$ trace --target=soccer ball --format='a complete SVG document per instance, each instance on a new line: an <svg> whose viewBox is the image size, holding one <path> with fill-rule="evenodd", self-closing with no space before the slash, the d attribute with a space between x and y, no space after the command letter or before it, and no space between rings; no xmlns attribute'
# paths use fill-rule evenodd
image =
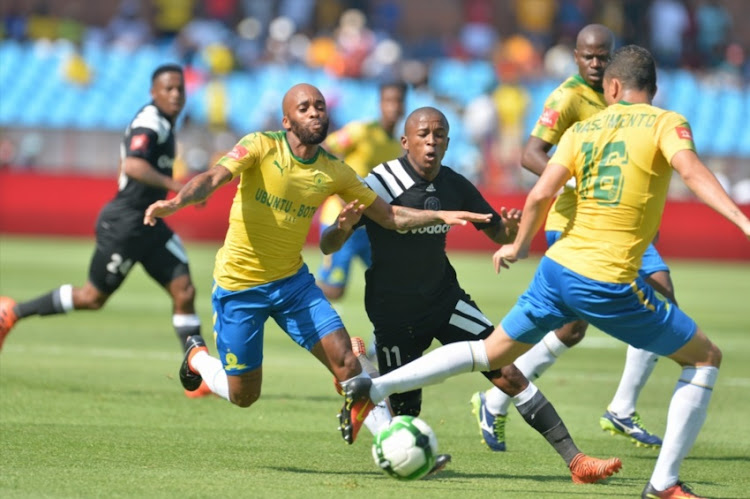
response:
<svg viewBox="0 0 750 499"><path fill-rule="evenodd" d="M385 473L397 479L406 481L419 479L426 475L435 465L438 447L436 437L432 429L421 419L410 416L395 416L389 425L375 436L372 451L375 462Z"/></svg>

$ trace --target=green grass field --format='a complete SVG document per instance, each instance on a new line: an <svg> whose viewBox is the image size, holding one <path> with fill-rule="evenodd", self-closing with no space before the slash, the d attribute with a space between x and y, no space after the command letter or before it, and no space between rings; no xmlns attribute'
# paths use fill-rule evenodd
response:
<svg viewBox="0 0 750 499"><path fill-rule="evenodd" d="M537 498L638 497L652 470L657 452L638 448L621 438L602 433L597 424L619 381L626 346L595 330L536 383L555 405L582 451L601 457L620 456L624 470L604 484L574 485L563 462L514 410L508 424L507 453L492 453L482 443L468 403L471 393L489 386L479 374L463 375L426 389L422 416L437 433L440 450L454 455L449 469L432 479L403 484L387 477L373 465L366 429L355 444L347 447L339 435L335 416L341 404L328 372L311 356L291 342L271 321L266 329L263 396L253 408L243 410L215 397L193 400L184 397L177 375L182 352L172 331L169 298L138 267L102 311L23 320L10 334L0 355L0 497L319 497L404 498L479 497ZM750 265L671 261L679 301L724 352L724 362L706 424L681 472L698 493L725 498L750 497L750 396ZM64 283L83 284L93 246L92 240L1 237L0 242L0 293L25 301ZM537 260L525 262L498 276L493 275L489 254L455 254L451 257L463 284L493 321L499 320L530 281ZM649 428L663 435L667 407L679 370L671 361L661 360L642 394L638 409ZM204 324L210 324L210 286L215 244L188 244L198 295L198 308ZM370 340L370 327L363 309L363 278L358 267L349 294L338 307L351 333ZM316 268L320 255L312 248L306 254L311 270Z"/></svg>

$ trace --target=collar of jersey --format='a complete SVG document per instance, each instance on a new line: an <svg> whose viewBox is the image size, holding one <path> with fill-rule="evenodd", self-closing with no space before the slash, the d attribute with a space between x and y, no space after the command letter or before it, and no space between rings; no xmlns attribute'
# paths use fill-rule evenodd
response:
<svg viewBox="0 0 750 499"><path fill-rule="evenodd" d="M599 94L603 94L603 91L600 91L595 89L578 73L577 73L572 77L576 80L584 85L588 87L595 92Z"/></svg>
<svg viewBox="0 0 750 499"><path fill-rule="evenodd" d="M310 164L314 163L317 159L319 155L321 150L320 145L317 149L315 155L311 158L307 160L297 157L292 151L291 147L288 142L287 137L287 133L285 130L283 133L284 140L287 146L290 153L295 160L303 164Z"/></svg>

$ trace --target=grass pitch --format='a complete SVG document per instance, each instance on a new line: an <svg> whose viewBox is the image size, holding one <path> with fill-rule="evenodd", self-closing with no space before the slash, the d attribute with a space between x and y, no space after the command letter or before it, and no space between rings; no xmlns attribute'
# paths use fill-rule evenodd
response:
<svg viewBox="0 0 750 499"><path fill-rule="evenodd" d="M352 447L345 444L336 429L341 398L333 390L330 374L309 354L295 345L270 321L266 329L263 396L251 409L241 409L215 397L193 400L184 397L177 375L182 352L171 328L170 302L166 294L137 268L103 310L24 320L11 332L0 355L0 497L331 497L402 498L483 497L533 498L639 497L655 463L656 451L637 448L621 437L613 437L599 430L598 419L616 390L624 360L625 346L594 329L580 345L566 354L537 384L559 411L580 449L594 456L620 456L624 470L604 484L574 485L563 462L514 410L508 424L507 453L492 453L482 443L468 403L472 393L489 386L480 374L463 375L425 389L422 417L436 430L441 451L454 455L448 470L429 480L405 484L387 477L373 465L367 430ZM750 428L746 422L750 407L750 265L676 261L670 262L680 304L724 351L724 361L705 426L682 469L682 479L692 484L697 492L713 497L738 498L750 496ZM63 283L83 284L93 246L93 240L4 237L0 237L0 293L26 301ZM493 321L498 321L528 284L537 260L521 263L495 277L488 254L455 254L451 255L462 284ZM679 370L671 361L661 360L642 394L638 408L648 428L663 435L667 407ZM215 244L188 244L205 336L210 337L210 286ZM370 326L363 308L363 276L359 266L345 300L336 305L351 333L370 340ZM321 257L313 247L305 255L314 271Z"/></svg>

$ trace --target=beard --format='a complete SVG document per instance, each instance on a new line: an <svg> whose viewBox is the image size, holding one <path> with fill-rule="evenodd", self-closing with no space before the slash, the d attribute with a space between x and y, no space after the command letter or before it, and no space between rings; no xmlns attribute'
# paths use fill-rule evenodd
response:
<svg viewBox="0 0 750 499"><path fill-rule="evenodd" d="M320 131L313 131L305 128L297 121L290 120L291 130L299 139L302 144L309 145L319 145L327 136L329 124L329 120L327 117L320 120L322 127Z"/></svg>

